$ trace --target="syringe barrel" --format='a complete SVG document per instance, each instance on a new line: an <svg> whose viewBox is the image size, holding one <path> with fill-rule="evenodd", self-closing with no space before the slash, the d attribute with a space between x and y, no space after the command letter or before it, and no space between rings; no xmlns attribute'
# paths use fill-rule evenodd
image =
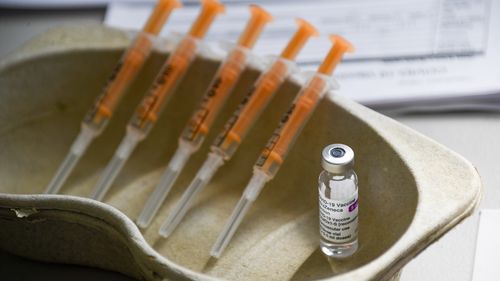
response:
<svg viewBox="0 0 500 281"><path fill-rule="evenodd" d="M226 160L232 157L232 156L253 125L259 117L272 98L279 87L289 74L292 67L293 62L280 57L276 60L266 72L261 75L244 99L242 101L237 109L226 124L223 131L216 139L211 149L224 156Z"/></svg>
<svg viewBox="0 0 500 281"><path fill-rule="evenodd" d="M189 36L185 36L181 41L174 51L170 55L166 62L159 73L156 77L153 84L150 88L140 104L137 108L129 124L147 134L156 122L159 116L175 90L195 56L198 45L198 39Z"/></svg>
<svg viewBox="0 0 500 281"><path fill-rule="evenodd" d="M329 89L329 77L321 74L315 74L306 85L299 93L288 110L283 116L278 127L275 131L255 164L255 168L264 172L272 178L276 174L283 162L287 154L300 134L302 130L314 111L321 99Z"/></svg>
<svg viewBox="0 0 500 281"><path fill-rule="evenodd" d="M150 34L143 32L139 32L133 42L124 54L108 79L96 100L93 107L87 113L83 121L85 125L90 127L98 133L102 132L118 104L132 82L144 64L151 52L154 38Z"/></svg>
<svg viewBox="0 0 500 281"><path fill-rule="evenodd" d="M194 146L199 147L207 135L216 117L224 105L243 71L247 62L247 58L249 51L248 49L237 45L230 53L226 59L219 68L216 74L202 100L188 122L181 136L182 140L192 143Z"/></svg>

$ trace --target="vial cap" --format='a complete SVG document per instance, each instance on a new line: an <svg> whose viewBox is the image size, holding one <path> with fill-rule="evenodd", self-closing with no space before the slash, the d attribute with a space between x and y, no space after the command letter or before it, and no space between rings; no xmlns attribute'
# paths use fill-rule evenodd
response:
<svg viewBox="0 0 500 281"><path fill-rule="evenodd" d="M332 144L325 147L322 152L322 167L327 171L333 173L343 173L353 168L354 162L354 152L349 146L342 144Z"/></svg>

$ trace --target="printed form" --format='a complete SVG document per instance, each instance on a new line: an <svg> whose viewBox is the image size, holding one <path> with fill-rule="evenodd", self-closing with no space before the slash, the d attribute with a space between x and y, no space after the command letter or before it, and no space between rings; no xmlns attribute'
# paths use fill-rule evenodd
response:
<svg viewBox="0 0 500 281"><path fill-rule="evenodd" d="M500 109L500 0L431 0L409 1L396 0L282 1L255 1L272 13L276 19L267 26L254 51L259 55L278 54L296 29L294 18L302 17L314 24L322 33L322 37L310 41L296 60L303 70L314 70L331 46L326 35L334 33L344 36L356 46L356 52L347 56L334 75L341 85L337 93L371 106L418 106L427 102L439 108L452 104L465 108ZM240 34L249 15L246 2L228 1L226 14L218 19L210 30L207 40L213 42L222 40L234 42ZM154 2L142 3L116 3L109 6L106 18L107 25L128 29L139 29L145 21ZM198 12L198 6L187 1L184 8L174 12L165 29L163 35L169 32L186 32Z"/></svg>

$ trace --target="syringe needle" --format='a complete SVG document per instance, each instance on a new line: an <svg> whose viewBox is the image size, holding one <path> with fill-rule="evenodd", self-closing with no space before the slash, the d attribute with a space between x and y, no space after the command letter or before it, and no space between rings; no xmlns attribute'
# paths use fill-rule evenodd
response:
<svg viewBox="0 0 500 281"><path fill-rule="evenodd" d="M246 214L252 202L242 196L234 209L228 222L221 233L219 235L216 241L212 247L210 253L211 257L219 258L233 236L235 232L239 226L243 218Z"/></svg>
<svg viewBox="0 0 500 281"><path fill-rule="evenodd" d="M137 220L137 225L142 228L146 228L151 222L154 216L157 212L161 205L161 204L166 197L170 190L173 183L177 177L180 171L175 171L167 167L161 179L159 184L149 198L143 210L139 216Z"/></svg>
<svg viewBox="0 0 500 281"><path fill-rule="evenodd" d="M217 154L213 153L210 153L207 159L191 183L182 196L180 200L174 209L160 229L159 234L165 238L169 236L177 226L188 211L192 201L201 190L208 184L215 173L218 169L223 163L223 158Z"/></svg>
<svg viewBox="0 0 500 281"><path fill-rule="evenodd" d="M126 162L126 158L122 158L115 155L110 162L104 171L96 186L96 187L90 197L95 200L101 201L104 197L112 183L116 177L123 167L124 163Z"/></svg>
<svg viewBox="0 0 500 281"><path fill-rule="evenodd" d="M170 162L167 167L158 185L154 191L149 198L143 210L139 216L137 220L137 225L142 228L147 227L150 223L168 194L185 164L189 158L192 153L192 148L188 145L183 145L181 144Z"/></svg>
<svg viewBox="0 0 500 281"><path fill-rule="evenodd" d="M70 174L89 145L95 137L95 132L86 126L82 126L82 128L78 136L73 143L66 157L60 166L56 174L51 181L47 188L45 192L47 194L57 194L64 183Z"/></svg>
<svg viewBox="0 0 500 281"><path fill-rule="evenodd" d="M182 197L175 207L175 208L160 229L159 233L162 237L167 238L175 229L190 208L192 200L203 188L207 183L207 181L203 181L197 177L191 182L188 188L183 194Z"/></svg>
<svg viewBox="0 0 500 281"><path fill-rule="evenodd" d="M270 178L268 175L257 170L258 171L254 171L254 175L245 189L243 196L240 199L233 211L227 223L222 231L219 235L210 252L211 257L219 258L221 254L224 250L233 236L252 203L253 203L258 196L262 188L265 184Z"/></svg>
<svg viewBox="0 0 500 281"><path fill-rule="evenodd" d="M56 175L52 179L52 180L49 184L45 192L47 194L57 194L69 175L79 160L81 156L70 151L62 163L57 171Z"/></svg>
<svg viewBox="0 0 500 281"><path fill-rule="evenodd" d="M91 198L100 201L102 200L109 189L111 185L119 173L122 169L125 163L136 146L139 142L144 136L139 132L133 130L129 130L125 138L121 142L112 159L106 167L94 189L90 197Z"/></svg>

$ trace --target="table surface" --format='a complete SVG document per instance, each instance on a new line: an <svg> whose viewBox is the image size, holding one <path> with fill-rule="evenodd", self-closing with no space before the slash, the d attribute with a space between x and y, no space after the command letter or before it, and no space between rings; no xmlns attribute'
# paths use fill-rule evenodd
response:
<svg viewBox="0 0 500 281"><path fill-rule="evenodd" d="M479 112L451 112L446 113L418 114L405 114L389 115L394 119L430 137L462 155L474 164L480 173L484 187L484 195L479 209L500 209L500 177L498 161L500 157L500 146L498 142L500 138L500 112L495 113ZM417 280L442 281L454 280L458 281L471 279L473 268L477 229L479 217L477 212L456 227L410 262L403 270L401 281L408 281ZM52 27L66 23L94 22L102 22L105 14L105 9L53 10L22 10L0 9L0 45L0 58L4 56L32 37ZM2 275L6 274L19 277L20 272L24 276L23 280L67 280L70 275L72 280L132 280L122 275L105 271L77 266L55 265L50 265L23 259L0 251L0 264L2 264Z"/></svg>

